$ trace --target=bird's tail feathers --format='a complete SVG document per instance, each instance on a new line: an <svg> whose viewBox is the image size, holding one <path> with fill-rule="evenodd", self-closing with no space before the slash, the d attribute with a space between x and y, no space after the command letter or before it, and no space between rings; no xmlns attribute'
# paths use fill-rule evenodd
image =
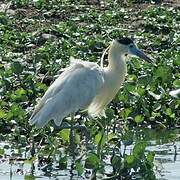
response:
<svg viewBox="0 0 180 180"><path fill-rule="evenodd" d="M54 122L56 125L56 126L60 126L64 117L59 117L57 118L53 118Z"/></svg>
<svg viewBox="0 0 180 180"><path fill-rule="evenodd" d="M51 114L52 106L48 106L47 104L48 103L44 104L43 108L42 106L41 109L37 112L35 113L37 114L33 114L30 119L29 122L31 125L35 125L36 127L40 128L44 127L46 123L52 119L51 116Z"/></svg>
<svg viewBox="0 0 180 180"><path fill-rule="evenodd" d="M37 113L39 114L36 114L33 118L29 120L29 124L31 125L35 125L37 128L41 128L45 126L45 125L50 119L46 117L44 117L42 116L41 118L41 113Z"/></svg>

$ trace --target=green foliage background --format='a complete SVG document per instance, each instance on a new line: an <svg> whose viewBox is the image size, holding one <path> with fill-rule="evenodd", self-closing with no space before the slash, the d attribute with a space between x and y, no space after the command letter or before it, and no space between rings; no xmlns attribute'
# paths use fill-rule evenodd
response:
<svg viewBox="0 0 180 180"><path fill-rule="evenodd" d="M107 118L98 120L102 124L103 128L94 121L86 119L86 115L82 113L81 116L77 116L77 123L85 124L90 133L94 146L100 150L90 149L90 153L86 155L86 161L85 166L90 168L95 166L95 171L99 170L103 173L103 159L106 153L102 151L108 147L113 139L119 138L132 144L133 140L126 134L132 127L171 128L179 126L180 106L179 94L171 95L169 93L180 88L180 75L179 71L180 59L179 49L180 41L179 34L180 14L178 4L173 3L169 4L157 1L153 2L147 1L113 1L109 0L98 3L98 1L74 1L66 0L60 1L50 0L52 1L40 0L35 1L27 0L14 0L1 3L0 18L0 128L3 139L8 138L25 146L30 150L33 136L36 142L42 140L44 135L51 134L50 141L41 148L40 155L50 157L48 146L52 143L51 152L58 152L58 147L56 143L68 149L69 140L68 136L69 130L63 130L59 133L48 125L45 129L37 133L36 129L29 126L28 121L37 98L41 97L55 78L61 68L68 66L70 56L99 63L103 51L109 44L112 39L124 36L133 37L140 48L156 60L157 68L136 58L131 58L128 62L128 75L124 84L116 97L107 108ZM143 171L147 173L144 169L151 167L153 159L151 152L147 157L144 153L145 144L140 146L136 145L133 150L133 154L118 156L114 150L111 154L112 158L111 162L114 169L115 177L120 174L132 176L130 168L134 168L135 172L139 172L138 167L140 167L140 174L144 176ZM83 173L84 167L79 159L76 164L79 176ZM80 144L82 136L80 132L76 132L76 145ZM62 155L60 164L66 165L67 160L66 156ZM108 135L104 136L107 130ZM118 167L117 164L124 164ZM139 160L140 156L143 160ZM145 174L149 176L153 174ZM143 159L141 156L143 152Z"/></svg>

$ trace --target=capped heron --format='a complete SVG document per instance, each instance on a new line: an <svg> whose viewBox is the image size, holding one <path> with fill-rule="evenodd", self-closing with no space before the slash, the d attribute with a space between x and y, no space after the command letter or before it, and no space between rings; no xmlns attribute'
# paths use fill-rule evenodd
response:
<svg viewBox="0 0 180 180"><path fill-rule="evenodd" d="M93 117L98 116L104 114L104 109L108 103L112 100L117 93L125 79L127 71L126 58L127 55L134 55L139 57L143 59L148 62L153 63L151 59L140 50L138 48L132 40L126 37L126 38L117 39L113 40L109 47L108 58L108 67L99 66L97 63L78 60L72 60L70 66L62 73L59 76L54 82L48 89L42 98L35 107L34 111L29 121L31 125L35 124L39 128L43 127L48 121L53 120L56 125L59 126L61 125L63 119L67 116L71 114L73 119L73 116L78 110L87 109L89 115Z"/></svg>

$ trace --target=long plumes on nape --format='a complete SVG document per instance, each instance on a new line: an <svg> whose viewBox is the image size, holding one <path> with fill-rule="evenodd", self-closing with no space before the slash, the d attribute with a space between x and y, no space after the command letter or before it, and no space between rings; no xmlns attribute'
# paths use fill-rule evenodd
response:
<svg viewBox="0 0 180 180"><path fill-rule="evenodd" d="M102 55L101 58L100 65L103 69L104 63L104 57L107 51L109 50L110 46L110 44L105 50Z"/></svg>

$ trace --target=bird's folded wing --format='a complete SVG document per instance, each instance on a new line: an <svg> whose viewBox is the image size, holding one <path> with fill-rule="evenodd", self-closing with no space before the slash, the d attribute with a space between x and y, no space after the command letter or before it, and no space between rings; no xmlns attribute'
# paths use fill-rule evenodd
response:
<svg viewBox="0 0 180 180"><path fill-rule="evenodd" d="M69 114L78 110L86 107L90 104L100 88L102 88L104 79L102 70L94 63L87 63L82 61L72 65L58 77L52 85L48 89L45 94L36 106L34 111L30 119L30 124L34 124L39 123L41 127L45 124L40 123L40 121L45 123L51 119L55 119L58 120L63 118Z"/></svg>

